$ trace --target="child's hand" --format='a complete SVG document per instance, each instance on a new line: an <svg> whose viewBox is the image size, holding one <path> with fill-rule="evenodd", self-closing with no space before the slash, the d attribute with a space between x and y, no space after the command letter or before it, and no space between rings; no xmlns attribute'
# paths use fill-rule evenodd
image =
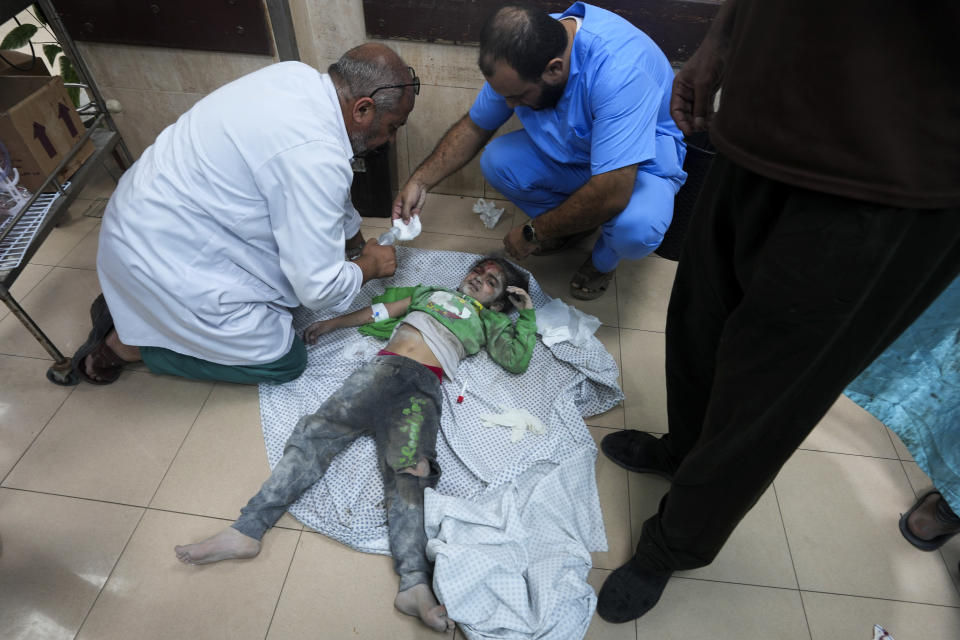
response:
<svg viewBox="0 0 960 640"><path fill-rule="evenodd" d="M519 310L526 309L533 309L533 304L528 294L524 289L514 286L508 286L506 290L508 294L508 298L513 305Z"/></svg>
<svg viewBox="0 0 960 640"><path fill-rule="evenodd" d="M338 327L335 317L330 319L316 322L310 325L305 329L303 338L306 343L311 345L315 344L320 336L330 332Z"/></svg>

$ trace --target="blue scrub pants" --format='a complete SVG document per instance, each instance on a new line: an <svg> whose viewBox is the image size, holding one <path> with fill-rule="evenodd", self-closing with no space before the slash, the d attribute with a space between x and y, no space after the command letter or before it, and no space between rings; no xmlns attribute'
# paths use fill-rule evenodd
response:
<svg viewBox="0 0 960 640"><path fill-rule="evenodd" d="M483 174L491 185L532 218L557 207L591 178L590 166L558 163L540 152L524 129L497 137L486 146L480 161ZM658 247L672 219L675 194L683 182L638 171L631 200L624 210L602 225L602 232L593 249L592 260L595 268L604 273L613 271L622 259L638 259L646 256Z"/></svg>

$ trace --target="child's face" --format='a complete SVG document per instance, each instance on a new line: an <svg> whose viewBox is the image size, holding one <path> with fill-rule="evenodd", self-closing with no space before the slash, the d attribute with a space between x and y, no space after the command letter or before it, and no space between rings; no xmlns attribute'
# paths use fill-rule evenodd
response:
<svg viewBox="0 0 960 640"><path fill-rule="evenodd" d="M488 261L479 265L469 272L460 285L458 290L476 299L487 308L502 295L505 287L505 279L502 269L495 263Z"/></svg>

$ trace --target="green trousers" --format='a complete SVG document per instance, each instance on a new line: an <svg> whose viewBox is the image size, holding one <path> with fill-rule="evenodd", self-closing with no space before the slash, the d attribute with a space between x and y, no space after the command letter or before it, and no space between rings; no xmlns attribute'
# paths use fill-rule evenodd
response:
<svg viewBox="0 0 960 640"><path fill-rule="evenodd" d="M270 363L250 365L224 365L177 353L168 349L156 347L140 347L141 358L152 373L172 375L190 379L222 381L241 384L257 384L263 382L283 383L296 379L305 371L307 358L306 348L300 337L295 336L290 351L278 360Z"/></svg>

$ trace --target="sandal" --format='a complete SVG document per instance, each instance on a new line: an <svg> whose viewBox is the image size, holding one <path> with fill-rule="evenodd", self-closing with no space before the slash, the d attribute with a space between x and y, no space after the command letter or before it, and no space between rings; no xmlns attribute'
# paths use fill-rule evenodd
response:
<svg viewBox="0 0 960 640"><path fill-rule="evenodd" d="M565 251L574 247L582 240L592 235L597 230L597 226L568 236L550 238L546 238L541 241L536 249L531 252L533 256L546 256L551 255Z"/></svg>
<svg viewBox="0 0 960 640"><path fill-rule="evenodd" d="M934 508L934 519L940 524L960 526L960 516L954 513L938 491L932 490L920 497L908 511L901 516L899 523L899 528L905 539L918 548L925 551L932 551L938 549L949 539L956 535L957 531L940 535L928 540L920 538L911 531L908 524L908 520L912 513L922 506L928 497L935 494L939 497Z"/></svg>
<svg viewBox="0 0 960 640"><path fill-rule="evenodd" d="M616 270L606 273L598 271L592 263L592 259L589 255L586 260L573 276L570 285L570 295L576 299L585 300L592 300L600 297L607 290Z"/></svg>
<svg viewBox="0 0 960 640"><path fill-rule="evenodd" d="M110 384L118 378L125 362L105 342L106 337L113 328L113 321L102 293L91 304L90 315L93 326L85 343L76 351L71 360L73 371L81 378L92 384L101 385ZM100 379L91 378L87 373L85 363L86 358L93 355L93 371Z"/></svg>

